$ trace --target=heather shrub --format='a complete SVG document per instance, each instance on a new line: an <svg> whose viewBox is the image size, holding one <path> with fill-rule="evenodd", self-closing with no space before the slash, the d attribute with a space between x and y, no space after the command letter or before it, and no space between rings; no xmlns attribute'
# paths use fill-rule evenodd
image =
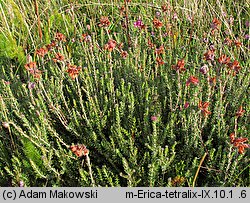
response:
<svg viewBox="0 0 250 203"><path fill-rule="evenodd" d="M9 1L3 0L0 4L0 29L0 123L0 186L7 186L117 186L175 187L184 186L249 186L249 142L250 122L249 81L249 5L240 2L222 1L181 1L120 1L84 1L80 0L75 2L46 0Z"/></svg>

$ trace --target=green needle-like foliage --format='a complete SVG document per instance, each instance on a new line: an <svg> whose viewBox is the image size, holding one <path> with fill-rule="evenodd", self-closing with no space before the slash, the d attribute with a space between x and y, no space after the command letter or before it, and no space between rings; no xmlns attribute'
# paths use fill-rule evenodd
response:
<svg viewBox="0 0 250 203"><path fill-rule="evenodd" d="M107 1L63 1L51 0L33 1L1 0L0 5L0 173L0 186L73 186L134 187L139 186L156 187L207 186L250 186L249 143L250 122L249 25L249 3L238 1L209 1L205 0L177 1Z"/></svg>

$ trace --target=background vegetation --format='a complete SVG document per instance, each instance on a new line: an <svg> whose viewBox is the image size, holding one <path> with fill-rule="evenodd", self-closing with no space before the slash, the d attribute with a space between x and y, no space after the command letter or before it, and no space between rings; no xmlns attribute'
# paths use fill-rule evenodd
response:
<svg viewBox="0 0 250 203"><path fill-rule="evenodd" d="M144 1L134 0L129 1L65 0L0 0L0 186L7 186L244 186L250 186L249 153L250 112L249 31L249 1L213 0Z"/></svg>

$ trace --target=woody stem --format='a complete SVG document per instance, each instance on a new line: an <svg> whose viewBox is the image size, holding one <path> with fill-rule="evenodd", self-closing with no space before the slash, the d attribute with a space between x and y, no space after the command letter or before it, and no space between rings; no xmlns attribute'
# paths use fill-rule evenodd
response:
<svg viewBox="0 0 250 203"><path fill-rule="evenodd" d="M40 39L42 42L42 35L41 24L40 17L39 13L38 4L36 0L34 0L35 13L37 17L38 29Z"/></svg>
<svg viewBox="0 0 250 203"><path fill-rule="evenodd" d="M95 182L93 178L91 165L89 156L88 155L87 153L86 157L87 165L89 169L89 173L91 180L92 186L94 187L95 186Z"/></svg>
<svg viewBox="0 0 250 203"><path fill-rule="evenodd" d="M235 138L237 135L236 136L237 131L237 117L235 117L235 123L234 128Z"/></svg>
<svg viewBox="0 0 250 203"><path fill-rule="evenodd" d="M196 180L198 176L198 174L200 170L201 166L204 161L206 156L207 156L207 152L206 151L202 158L199 165L194 178L192 187L196 186L195 185Z"/></svg>
<svg viewBox="0 0 250 203"><path fill-rule="evenodd" d="M127 34L128 46L131 47L131 38L129 32L129 26L128 11L129 10L128 7L127 0L124 0L125 8L125 14L126 26L127 32L126 30Z"/></svg>

